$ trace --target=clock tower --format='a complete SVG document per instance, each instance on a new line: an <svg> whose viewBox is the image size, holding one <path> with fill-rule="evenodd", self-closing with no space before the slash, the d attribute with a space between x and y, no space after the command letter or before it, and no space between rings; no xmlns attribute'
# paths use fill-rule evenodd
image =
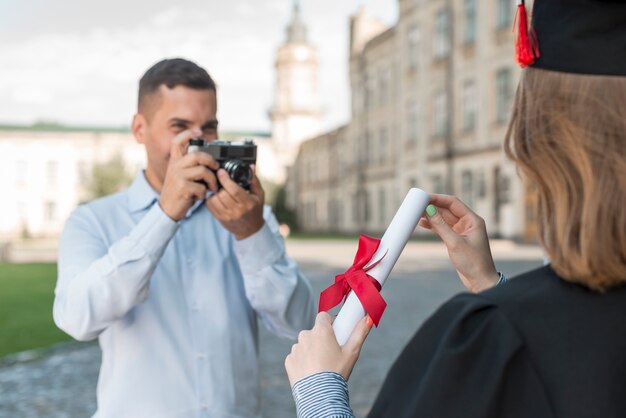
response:
<svg viewBox="0 0 626 418"><path fill-rule="evenodd" d="M291 20L286 31L286 40L283 45L279 47L275 65L276 73L276 80L273 106L269 113L272 124L272 141L275 153L281 168L277 178L280 183L284 183L286 175L286 169L293 164L298 152L299 146L303 141L318 134L321 128L321 115L318 85L318 62L316 48L307 41L307 30L301 18L299 3L295 0Z"/></svg>

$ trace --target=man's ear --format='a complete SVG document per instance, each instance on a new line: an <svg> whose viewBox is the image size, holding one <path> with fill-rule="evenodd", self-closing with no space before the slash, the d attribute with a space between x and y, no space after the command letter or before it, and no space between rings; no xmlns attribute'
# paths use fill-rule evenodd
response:
<svg viewBox="0 0 626 418"><path fill-rule="evenodd" d="M148 125L147 120L144 115L140 113L136 113L133 118L131 126L131 130L137 142L141 144L145 144L146 139L146 135L147 125Z"/></svg>

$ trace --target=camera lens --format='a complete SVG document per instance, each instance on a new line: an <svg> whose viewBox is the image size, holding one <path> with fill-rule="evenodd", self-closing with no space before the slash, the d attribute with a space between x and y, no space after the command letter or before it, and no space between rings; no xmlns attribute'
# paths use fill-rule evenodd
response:
<svg viewBox="0 0 626 418"><path fill-rule="evenodd" d="M231 179L245 189L249 189L252 178L252 171L248 165L239 160L229 160L224 166Z"/></svg>
<svg viewBox="0 0 626 418"><path fill-rule="evenodd" d="M192 146L197 146L201 147L204 146L205 142L202 138L193 138L189 140L189 145Z"/></svg>

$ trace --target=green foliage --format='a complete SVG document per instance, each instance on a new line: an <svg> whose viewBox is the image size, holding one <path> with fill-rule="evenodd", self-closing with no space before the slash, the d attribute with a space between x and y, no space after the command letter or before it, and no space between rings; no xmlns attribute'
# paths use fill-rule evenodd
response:
<svg viewBox="0 0 626 418"><path fill-rule="evenodd" d="M280 189L280 186L273 182L265 178L259 178L260 182L265 194L265 204L269 205L273 208L275 206L277 195Z"/></svg>
<svg viewBox="0 0 626 418"><path fill-rule="evenodd" d="M56 264L46 263L48 264L0 264L0 356L29 349L48 346L52 344L72 339L53 325L52 310L56 277Z"/></svg>
<svg viewBox="0 0 626 418"><path fill-rule="evenodd" d="M124 161L120 154L116 154L107 161L103 163L99 163L94 165L90 175L85 175L84 182L88 200L90 200L105 196L118 192L130 184L132 177L126 169Z"/></svg>
<svg viewBox="0 0 626 418"><path fill-rule="evenodd" d="M297 228L297 215L295 211L287 207L286 200L286 189L283 185L278 191L276 195L275 203L272 205L274 213L279 223L285 223L290 227L291 231L295 231Z"/></svg>

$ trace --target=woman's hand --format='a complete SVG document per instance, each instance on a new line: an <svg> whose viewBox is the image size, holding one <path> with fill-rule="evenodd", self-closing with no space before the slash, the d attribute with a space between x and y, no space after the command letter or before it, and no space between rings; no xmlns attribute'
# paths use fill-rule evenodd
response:
<svg viewBox="0 0 626 418"><path fill-rule="evenodd" d="M499 278L492 256L484 220L472 211L456 197L431 193L430 198L431 203L427 208L425 215L419 220L419 225L425 228L433 230L443 241L447 248L449 256L458 273L461 280L468 290L475 293L490 288L498 282Z"/></svg>
<svg viewBox="0 0 626 418"><path fill-rule="evenodd" d="M300 332L297 343L293 345L291 352L285 359L285 365L291 386L300 379L318 372L328 371L341 374L347 381L359 356L361 348L372 326L371 320L368 315L362 320L358 322L350 338L343 347L338 345L332 326L332 318L328 313L322 312L317 315L315 324L312 330Z"/></svg>

